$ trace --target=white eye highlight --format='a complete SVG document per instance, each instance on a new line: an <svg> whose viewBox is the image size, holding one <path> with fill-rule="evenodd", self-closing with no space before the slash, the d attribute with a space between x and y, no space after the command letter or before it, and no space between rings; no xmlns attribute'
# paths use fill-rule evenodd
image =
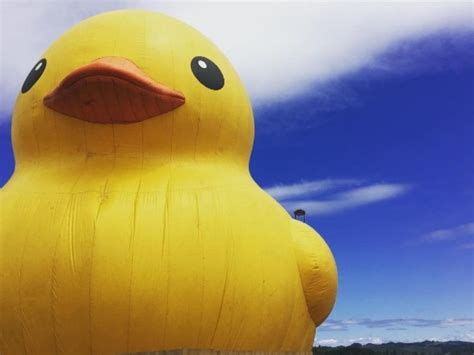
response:
<svg viewBox="0 0 474 355"><path fill-rule="evenodd" d="M201 68L205 69L207 68L207 64L202 60L200 60L199 59L198 64Z"/></svg>
<svg viewBox="0 0 474 355"><path fill-rule="evenodd" d="M43 62L41 61L35 66L34 70L37 71L43 66Z"/></svg>

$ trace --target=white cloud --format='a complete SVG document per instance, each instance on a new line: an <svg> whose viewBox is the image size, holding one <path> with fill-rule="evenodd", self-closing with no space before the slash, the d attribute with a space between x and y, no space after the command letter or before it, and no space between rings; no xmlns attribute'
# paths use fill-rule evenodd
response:
<svg viewBox="0 0 474 355"><path fill-rule="evenodd" d="M323 180L317 180L309 181L286 185L280 184L264 189L272 196L280 201L303 196L320 193L338 188L340 187L349 186L360 184L359 180L353 179L327 179Z"/></svg>
<svg viewBox="0 0 474 355"><path fill-rule="evenodd" d="M431 232L425 235L422 239L426 241L440 241L451 240L459 238L459 237L474 236L474 222L469 223L449 228L443 229L439 229Z"/></svg>
<svg viewBox="0 0 474 355"><path fill-rule="evenodd" d="M413 333L401 335L387 334L383 336L370 336L348 337L345 333L341 333L342 337L339 339L333 338L318 340L320 339L315 339L314 344L316 346L328 346L332 347L341 346L348 346L355 343L359 343L364 345L369 343L374 344L381 344L389 342L387 341L396 342L409 343L429 341L445 342L448 341L456 341L473 342L474 338L474 333L470 332L466 333L454 333L449 335L434 337L421 337Z"/></svg>
<svg viewBox="0 0 474 355"><path fill-rule="evenodd" d="M357 188L334 195L331 199L319 200L299 200L283 201L282 204L290 211L301 209L305 210L307 215L318 215L335 213L348 209L366 205L400 196L408 191L409 186L405 184L374 184L368 186Z"/></svg>
<svg viewBox="0 0 474 355"><path fill-rule="evenodd" d="M331 338L329 339L320 339L322 340L316 339L315 345L318 346L318 345L323 346L337 346L339 342L338 340Z"/></svg>
<svg viewBox="0 0 474 355"><path fill-rule="evenodd" d="M464 244L463 244L458 248L467 250L474 249L474 243L466 243Z"/></svg>
<svg viewBox="0 0 474 355"><path fill-rule="evenodd" d="M8 112L12 106L14 98L31 66L54 39L69 27L88 16L113 9L135 7L161 11L177 17L191 24L213 40L228 56L237 68L248 88L252 98L256 103L287 99L304 93L310 85L327 83L340 76L367 66L376 65L377 57L392 46L408 39L416 39L443 30L472 30L472 2L311 2L246 2L234 3L200 2L186 3L182 2L126 1L24 1L2 0L1 5L1 57L0 84L2 88L1 111Z"/></svg>
<svg viewBox="0 0 474 355"><path fill-rule="evenodd" d="M408 186L400 184L375 184L373 185L359 188L340 194L339 197L342 200L346 200L351 201L356 204L362 204L374 202L397 196L403 193L407 190Z"/></svg>
<svg viewBox="0 0 474 355"><path fill-rule="evenodd" d="M375 344L382 344L383 342L381 338L379 337L360 337L358 338L353 338L348 340L348 343L353 344L353 343L368 344L368 343Z"/></svg>
<svg viewBox="0 0 474 355"><path fill-rule="evenodd" d="M449 318L444 320L440 323L442 327L443 326L470 326L474 325L474 319L464 318L466 319L457 319Z"/></svg>
<svg viewBox="0 0 474 355"><path fill-rule="evenodd" d="M340 330L346 331L353 327L361 326L372 329L391 329L395 327L426 328L464 327L468 327L474 325L474 318L457 318L435 319L413 318L400 318L378 319L371 319L367 318L365 319L357 319L337 320L329 319L324 322L320 329L325 331Z"/></svg>
<svg viewBox="0 0 474 355"><path fill-rule="evenodd" d="M447 341L458 341L473 342L474 340L474 333L465 333L461 334L456 334L451 336L437 337L433 337L427 340L432 341L444 342ZM422 339L419 340L422 341Z"/></svg>
<svg viewBox="0 0 474 355"><path fill-rule="evenodd" d="M372 337L359 337L355 338L337 339L332 338L326 339L322 339L320 340L316 338L314 342L314 346L326 346L330 347L343 346L347 346L355 343L366 344L382 344L383 342L382 338L378 337Z"/></svg>
<svg viewBox="0 0 474 355"><path fill-rule="evenodd" d="M355 343L368 344L366 343L378 344L388 341L415 342L424 341L430 338L433 340L442 341L456 340L465 341L472 341L474 337L472 330L474 323L474 318L453 318L437 319L415 318L399 318L377 319L364 318L362 319L345 319L341 320L327 319L318 329L317 335L322 339L316 339L314 345L330 346L349 345Z"/></svg>

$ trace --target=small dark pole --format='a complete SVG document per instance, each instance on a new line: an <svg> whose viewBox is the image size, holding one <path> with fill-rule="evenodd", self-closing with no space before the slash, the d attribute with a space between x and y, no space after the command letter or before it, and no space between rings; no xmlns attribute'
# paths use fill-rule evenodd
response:
<svg viewBox="0 0 474 355"><path fill-rule="evenodd" d="M298 209L294 211L294 218L297 219L301 219L297 217L301 217L304 223L305 221L305 217L306 213L305 211L301 209Z"/></svg>

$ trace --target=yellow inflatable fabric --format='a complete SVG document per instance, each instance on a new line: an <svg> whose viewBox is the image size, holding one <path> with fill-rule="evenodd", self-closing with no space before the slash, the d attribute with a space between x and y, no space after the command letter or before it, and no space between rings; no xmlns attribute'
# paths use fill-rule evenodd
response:
<svg viewBox="0 0 474 355"><path fill-rule="evenodd" d="M231 64L213 44L196 30L170 17L147 11L127 10L102 14L88 19L71 28L50 47L29 74L18 97L13 116L13 142L16 161L15 173L0 192L1 240L0 341L2 354L104 354L181 349L199 349L245 351L310 351L316 328L329 314L335 301L337 285L336 265L327 244L311 227L292 219L284 209L252 180L248 167L254 134L252 110L247 93Z"/></svg>

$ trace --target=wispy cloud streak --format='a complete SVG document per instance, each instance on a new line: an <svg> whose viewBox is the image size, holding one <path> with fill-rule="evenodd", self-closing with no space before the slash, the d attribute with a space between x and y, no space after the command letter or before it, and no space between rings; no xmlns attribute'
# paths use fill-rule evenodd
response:
<svg viewBox="0 0 474 355"><path fill-rule="evenodd" d="M307 196L325 192L338 188L348 186L352 186L360 184L360 181L355 179L327 179L323 180L317 180L285 185L283 184L276 185L265 190L275 198L281 201L303 196Z"/></svg>
<svg viewBox="0 0 474 355"><path fill-rule="evenodd" d="M385 200L394 198L403 194L409 190L410 186L406 184L376 184L355 188L337 193L325 199L319 200L311 199L312 195L343 187L345 188L362 183L358 180L320 180L296 184L284 185L278 185L265 190L281 202L289 212L298 209L304 209L308 215L318 215L329 214L378 202Z"/></svg>
<svg viewBox="0 0 474 355"><path fill-rule="evenodd" d="M451 228L441 229L436 230L424 235L422 239L426 241L443 241L456 239L462 237L470 236L474 236L474 222L460 225Z"/></svg>
<svg viewBox="0 0 474 355"><path fill-rule="evenodd" d="M474 222L467 223L447 228L437 229L413 239L406 243L407 246L435 245L439 243L445 243L453 245L456 249L467 250L474 249L474 242L472 242L472 237L474 237Z"/></svg>
<svg viewBox="0 0 474 355"><path fill-rule="evenodd" d="M459 247L460 249L469 250L474 249L474 243L466 243L464 244L463 244Z"/></svg>
<svg viewBox="0 0 474 355"><path fill-rule="evenodd" d="M436 319L410 318L395 318L393 319L358 319L336 320L327 320L324 324L320 326L319 330L342 331L347 331L354 326L361 326L372 329L389 329L393 330L397 328L400 330L404 330L408 328L435 328L458 327L469 327L474 325L474 318L458 318Z"/></svg>

